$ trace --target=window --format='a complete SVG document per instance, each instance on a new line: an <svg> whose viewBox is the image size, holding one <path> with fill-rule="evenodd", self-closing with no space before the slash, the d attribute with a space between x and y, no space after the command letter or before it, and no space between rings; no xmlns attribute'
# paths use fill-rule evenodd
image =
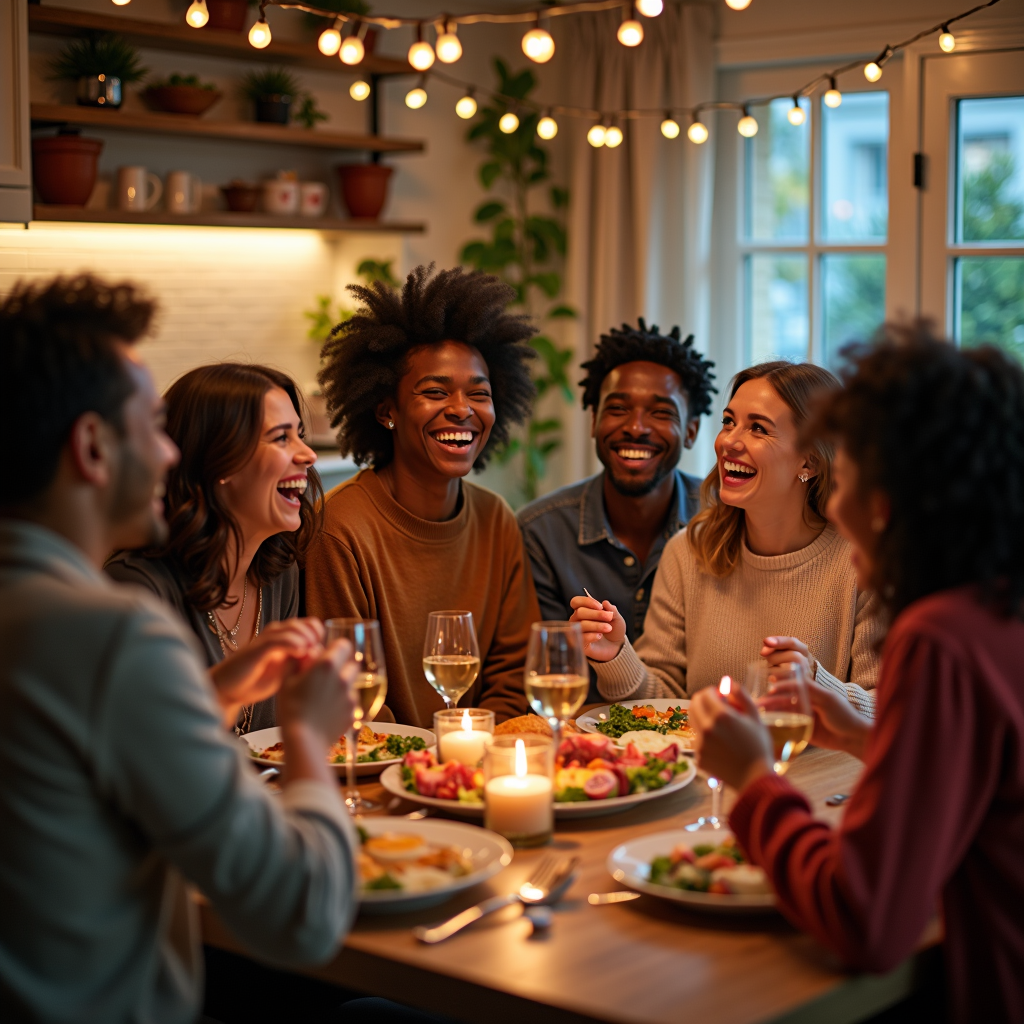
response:
<svg viewBox="0 0 1024 1024"><path fill-rule="evenodd" d="M888 175L889 98L887 91L846 93L839 108L825 107L819 99L801 101L804 123L794 126L789 120L792 100L778 100L750 110L760 125L757 135L745 142L743 236L740 247L743 264L746 357L749 364L775 358L798 360L811 359L832 366L838 361L838 351L850 340L869 338L884 318L888 211Z"/></svg>

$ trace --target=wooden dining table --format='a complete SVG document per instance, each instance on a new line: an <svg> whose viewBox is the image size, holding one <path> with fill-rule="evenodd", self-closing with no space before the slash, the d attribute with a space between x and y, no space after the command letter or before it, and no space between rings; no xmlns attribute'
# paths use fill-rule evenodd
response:
<svg viewBox="0 0 1024 1024"><path fill-rule="evenodd" d="M736 915L697 911L647 894L628 902L592 906L587 896L622 889L606 869L607 856L618 844L641 835L679 828L710 810L710 790L700 774L688 787L614 815L558 821L550 847L517 851L511 864L487 881L432 909L400 914L361 914L332 962L306 973L348 989L388 998L465 1022L527 1021L534 1024L598 1021L613 1024L763 1024L767 1022L843 1024L867 1019L924 986L936 984L938 925L930 925L916 953L886 976L850 974L817 941L793 928L778 912ZM424 945L411 934L413 925L434 923L488 897L517 891L543 856L551 853L580 858L577 878L554 909L550 928L536 931L519 906L508 907L437 945ZM861 764L843 753L810 748L792 763L788 778L808 796L817 817L836 824L843 809L824 804L829 795L853 792ZM209 907L202 907L203 942L235 952L245 952ZM363 795L382 802L385 814L402 815L416 807L387 793L375 778L361 783Z"/></svg>

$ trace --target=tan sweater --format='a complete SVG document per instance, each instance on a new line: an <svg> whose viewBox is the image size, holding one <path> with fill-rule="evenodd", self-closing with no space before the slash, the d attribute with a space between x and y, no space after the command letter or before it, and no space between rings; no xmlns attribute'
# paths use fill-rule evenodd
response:
<svg viewBox="0 0 1024 1024"><path fill-rule="evenodd" d="M330 492L325 501L325 530L306 556L306 606L308 614L320 617L368 617L380 620L388 675L387 707L400 723L432 728L434 711L443 709L445 703L427 682L422 669L423 645L429 611L457 609L473 611L482 661L480 677L458 706L492 708L499 721L528 712L523 686L523 669L531 623L541 618L515 515L499 495L464 481L462 508L453 519L439 523L418 519L397 503L372 470L366 469Z"/></svg>
<svg viewBox="0 0 1024 1024"><path fill-rule="evenodd" d="M830 524L808 547L781 556L758 556L743 545L740 565L727 577L714 577L698 568L684 529L668 542L661 559L642 636L634 649L627 640L617 656L608 663L594 662L601 694L613 702L629 698L686 697L707 686L717 685L724 673L742 681L746 663L759 658L764 637L793 636L803 641L818 663L815 681L846 696L861 712L873 717L878 658L875 647L883 631L867 592L858 592L848 544Z"/></svg>

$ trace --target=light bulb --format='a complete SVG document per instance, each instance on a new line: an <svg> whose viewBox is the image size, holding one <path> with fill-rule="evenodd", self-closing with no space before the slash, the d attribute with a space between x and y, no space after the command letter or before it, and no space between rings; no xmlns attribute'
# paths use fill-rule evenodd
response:
<svg viewBox="0 0 1024 1024"><path fill-rule="evenodd" d="M639 45L643 40L644 35L642 26L640 22L634 19L630 19L622 22L619 27L617 33L618 41L623 45L629 47L634 47Z"/></svg>
<svg viewBox="0 0 1024 1024"><path fill-rule="evenodd" d="M341 46L341 35L338 29L332 27L324 30L320 35L318 39L318 47L321 53L327 56L333 56L338 53Z"/></svg>
<svg viewBox="0 0 1024 1024"><path fill-rule="evenodd" d="M363 59L365 55L365 47L363 42L356 35L350 35L341 43L339 55L340 60L347 65L353 66L359 64Z"/></svg>
<svg viewBox="0 0 1024 1024"><path fill-rule="evenodd" d="M505 113L499 120L498 126L501 131L506 134L512 134L519 128L519 119L516 114L510 111Z"/></svg>
<svg viewBox="0 0 1024 1024"><path fill-rule="evenodd" d="M794 103L787 113L787 119L792 126L801 126L805 121L806 115L802 107L799 106L798 102L794 97Z"/></svg>
<svg viewBox="0 0 1024 1024"><path fill-rule="evenodd" d="M537 125L536 131L539 137L545 140L553 139L558 134L558 124L549 114L540 119Z"/></svg>
<svg viewBox="0 0 1024 1024"><path fill-rule="evenodd" d="M436 45L436 53L437 59L444 63L449 64L457 62L463 54L463 49L460 41L454 32L446 32L437 38Z"/></svg>
<svg viewBox="0 0 1024 1024"><path fill-rule="evenodd" d="M589 130L587 134L587 140L594 148L599 148L605 144L606 132L605 127L599 124L595 124Z"/></svg>
<svg viewBox="0 0 1024 1024"><path fill-rule="evenodd" d="M688 128L687 133L689 140L696 144L702 144L707 141L709 134L707 127L699 120L695 120Z"/></svg>
<svg viewBox="0 0 1024 1024"><path fill-rule="evenodd" d="M527 57L537 63L544 63L551 59L555 51L555 44L551 34L538 26L528 31L522 38L522 50Z"/></svg>
<svg viewBox="0 0 1024 1024"><path fill-rule="evenodd" d="M202 28L209 22L209 15L206 0L194 0L188 9L186 15L186 20L189 25L194 28Z"/></svg>
<svg viewBox="0 0 1024 1024"><path fill-rule="evenodd" d="M826 106L830 108L838 108L842 102L842 95L840 91L833 86L823 94L823 101Z"/></svg>
<svg viewBox="0 0 1024 1024"><path fill-rule="evenodd" d="M873 83L878 81L882 76L882 69L876 62L872 61L867 64L864 68L864 76L868 81Z"/></svg>
<svg viewBox="0 0 1024 1024"><path fill-rule="evenodd" d="M434 50L428 42L421 40L411 44L408 53L408 61L416 70L423 71L428 69L433 65L435 58Z"/></svg>
<svg viewBox="0 0 1024 1024"><path fill-rule="evenodd" d="M130 2L130 0L113 0L113 3L118 6L123 6ZM201 27L200 25L196 27Z"/></svg>
<svg viewBox="0 0 1024 1024"><path fill-rule="evenodd" d="M737 124L737 130L742 137L750 138L756 135L758 131L758 123L755 118L746 112L740 119Z"/></svg>
<svg viewBox="0 0 1024 1024"><path fill-rule="evenodd" d="M371 92L371 88L369 84L362 80L358 80L350 86L349 93L352 98L359 102L363 101L369 97Z"/></svg>
<svg viewBox="0 0 1024 1024"><path fill-rule="evenodd" d="M268 46L271 41L271 32L267 23L263 18L254 23L249 32L248 39L251 45L256 48L262 49Z"/></svg>
<svg viewBox="0 0 1024 1024"><path fill-rule="evenodd" d="M646 17L651 18L657 17L662 13L664 5L662 0L637 0L636 4L636 8L640 14Z"/></svg>
<svg viewBox="0 0 1024 1024"><path fill-rule="evenodd" d="M406 94L405 99L406 106L412 109L420 109L427 103L427 94L425 89L421 87L415 87Z"/></svg>
<svg viewBox="0 0 1024 1024"><path fill-rule="evenodd" d="M660 130L663 136L668 139L674 139L679 136L681 129L679 124L671 116L667 115L660 125Z"/></svg>
<svg viewBox="0 0 1024 1024"><path fill-rule="evenodd" d="M609 148L616 148L623 142L623 132L618 127L614 125L606 129L605 138L605 145Z"/></svg>
<svg viewBox="0 0 1024 1024"><path fill-rule="evenodd" d="M948 28L943 25L943 29L938 38L938 42L940 49L947 53L952 52L955 48L956 43L955 38Z"/></svg>
<svg viewBox="0 0 1024 1024"><path fill-rule="evenodd" d="M741 10L745 10L750 4L751 0L726 0L727 6L734 10L740 11Z"/></svg>
<svg viewBox="0 0 1024 1024"><path fill-rule="evenodd" d="M463 119L470 119L476 114L478 107L477 102L472 95L465 95L457 101L455 108L457 115Z"/></svg>

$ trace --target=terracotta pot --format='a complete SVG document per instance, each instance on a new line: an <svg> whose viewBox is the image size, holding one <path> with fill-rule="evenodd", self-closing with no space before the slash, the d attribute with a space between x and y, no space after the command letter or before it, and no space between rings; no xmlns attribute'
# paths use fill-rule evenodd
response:
<svg viewBox="0 0 1024 1024"><path fill-rule="evenodd" d="M368 163L343 165L337 168L342 196L351 218L376 219L380 215L387 198L389 178L393 172L393 168L385 165Z"/></svg>
<svg viewBox="0 0 1024 1024"><path fill-rule="evenodd" d="M98 158L104 146L103 141L70 134L32 139L32 158L33 179L41 202L48 204L83 206L88 202L96 181Z"/></svg>
<svg viewBox="0 0 1024 1024"><path fill-rule="evenodd" d="M209 20L206 27L217 29L240 32L244 30L247 19L249 5L248 0L207 0L207 7L209 14Z"/></svg>
<svg viewBox="0 0 1024 1024"><path fill-rule="evenodd" d="M201 115L218 101L222 95L220 91L185 85L167 85L147 88L141 95L149 107L161 111L194 116Z"/></svg>

